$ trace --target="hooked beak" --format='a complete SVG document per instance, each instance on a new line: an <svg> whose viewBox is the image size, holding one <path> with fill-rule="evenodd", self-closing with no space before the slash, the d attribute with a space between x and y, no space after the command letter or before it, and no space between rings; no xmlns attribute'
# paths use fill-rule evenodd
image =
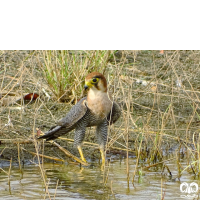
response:
<svg viewBox="0 0 200 200"><path fill-rule="evenodd" d="M86 81L84 87L85 90L87 90L87 89L92 87L93 85L90 83L92 82Z"/></svg>
<svg viewBox="0 0 200 200"><path fill-rule="evenodd" d="M88 86L86 85L84 85L84 89L87 90L88 88Z"/></svg>

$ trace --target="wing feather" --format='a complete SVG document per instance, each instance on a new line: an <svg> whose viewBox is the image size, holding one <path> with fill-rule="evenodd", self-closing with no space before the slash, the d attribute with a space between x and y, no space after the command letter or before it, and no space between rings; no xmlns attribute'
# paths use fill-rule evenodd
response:
<svg viewBox="0 0 200 200"><path fill-rule="evenodd" d="M121 115L121 109L119 105L115 102L113 102L113 105L111 110L107 117L107 124L110 125L114 123L118 120Z"/></svg>
<svg viewBox="0 0 200 200"><path fill-rule="evenodd" d="M46 134L42 136L37 139L42 139L51 140L55 139L60 136L65 134L74 129L75 127L76 122L84 116L87 110L86 101L86 97L84 97L75 105L74 105L64 118L60 119L57 123L57 126L52 127L49 131L45 133Z"/></svg>
<svg viewBox="0 0 200 200"><path fill-rule="evenodd" d="M60 119L57 123L57 125L68 128L72 126L79 120L84 116L87 110L86 101L86 97L82 98L76 105L74 105L64 118Z"/></svg>

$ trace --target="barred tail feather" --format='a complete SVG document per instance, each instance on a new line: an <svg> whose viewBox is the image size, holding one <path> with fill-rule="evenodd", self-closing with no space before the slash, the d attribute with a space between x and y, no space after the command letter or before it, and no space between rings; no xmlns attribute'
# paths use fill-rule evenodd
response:
<svg viewBox="0 0 200 200"><path fill-rule="evenodd" d="M46 139L46 141L51 140L53 140L57 138L62 135L66 134L67 133L73 129L73 127L68 128L60 126L56 126L56 127L50 130L42 136L37 139Z"/></svg>

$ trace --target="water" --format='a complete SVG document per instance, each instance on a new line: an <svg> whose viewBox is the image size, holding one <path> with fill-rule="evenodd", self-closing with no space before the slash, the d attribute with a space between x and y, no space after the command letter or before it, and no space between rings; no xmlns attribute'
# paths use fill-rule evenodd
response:
<svg viewBox="0 0 200 200"><path fill-rule="evenodd" d="M181 198L180 183L185 182L190 183L195 182L200 186L199 180L195 180L194 176L186 171L183 174L179 180L176 178L177 174L177 167L175 159L167 163L167 164L173 176L171 178L166 169L164 172L162 177L161 172L161 168L151 168L142 172L141 176L137 174L135 178L134 185L131 183L135 167L136 160L133 158L129 158L130 180L128 185L127 179L126 158L120 161L118 160L111 161L104 173L101 170L100 166L97 161L89 167L80 168L80 165L74 165L45 163L44 166L46 183L48 186L48 191L46 194L44 183L39 166L35 165L25 165L21 171L18 166L12 166L11 172L10 183L8 181L8 175L6 174L0 169L0 199L4 199L8 200L15 199L81 199L156 199L161 199L161 192L165 199L184 199ZM181 164L184 168L186 165L185 161L182 161ZM8 173L9 167L2 168Z"/></svg>

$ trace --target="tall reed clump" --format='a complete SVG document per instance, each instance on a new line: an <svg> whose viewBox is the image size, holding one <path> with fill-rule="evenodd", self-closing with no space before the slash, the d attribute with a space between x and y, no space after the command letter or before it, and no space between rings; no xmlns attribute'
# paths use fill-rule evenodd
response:
<svg viewBox="0 0 200 200"><path fill-rule="evenodd" d="M81 96L83 87L83 81L85 77L89 72L96 71L103 73L105 72L108 60L112 57L111 51L73 51L65 50L57 51L50 50L46 51L41 52L43 60L42 61L41 69L48 84L55 98L59 101L69 101L74 99L78 96Z"/></svg>

